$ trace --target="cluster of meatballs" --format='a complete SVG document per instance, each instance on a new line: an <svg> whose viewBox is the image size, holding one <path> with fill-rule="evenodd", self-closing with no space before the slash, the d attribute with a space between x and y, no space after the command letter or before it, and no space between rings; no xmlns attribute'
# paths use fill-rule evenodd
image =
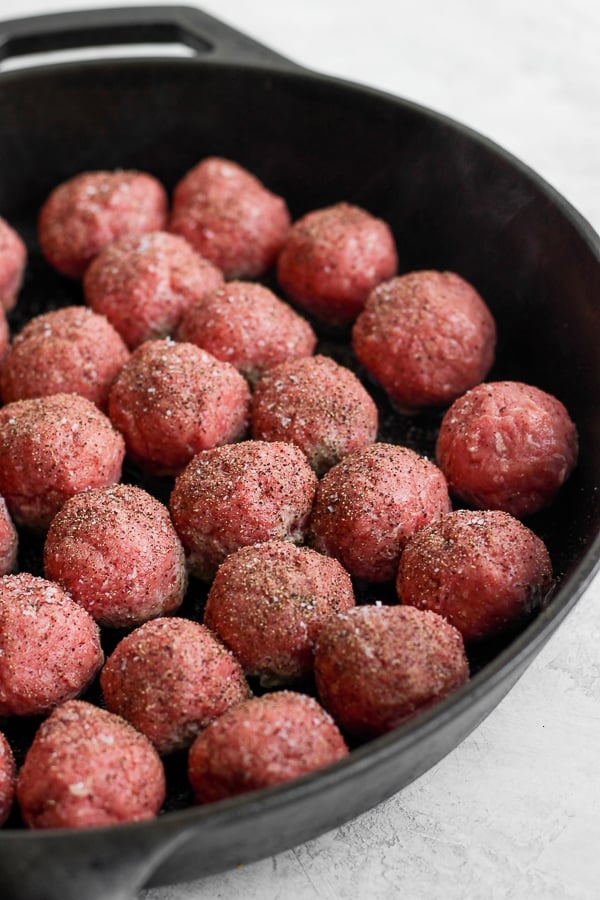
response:
<svg viewBox="0 0 600 900"><path fill-rule="evenodd" d="M15 794L22 819L31 828L99 826L154 817L166 799L164 756L185 752L189 782L198 803L207 803L293 779L346 757L353 743L387 733L461 687L469 678L468 648L512 629L539 607L553 582L552 566L545 544L521 519L550 504L577 461L576 429L561 401L530 384L485 381L494 361L496 330L493 315L475 288L454 272L418 271L399 275L396 243L388 225L364 209L342 202L292 221L285 201L237 163L208 157L187 173L175 187L171 204L156 177L135 171L87 172L52 190L39 215L38 240L45 262L67 278L81 280L82 303L35 316L11 340L4 312L0 323L0 717L40 717L41 723L17 771L10 745L0 732L0 823L8 818ZM369 377L386 392L399 413L444 409L434 459L378 439L378 409L366 386ZM9 224L0 220L0 302L7 313L17 300L26 264L25 245ZM365 383L349 368L317 350L319 329L344 329ZM16 570L19 535L35 533L43 543L43 576ZM169 480L169 503L122 478L125 457L141 478ZM185 596L199 592L203 581L208 592L202 614L181 614ZM395 586L396 602L368 601L378 585ZM110 631L117 638L106 655L100 637ZM282 297L259 280L272 272ZM85 699L92 683L102 693L100 704Z"/></svg>

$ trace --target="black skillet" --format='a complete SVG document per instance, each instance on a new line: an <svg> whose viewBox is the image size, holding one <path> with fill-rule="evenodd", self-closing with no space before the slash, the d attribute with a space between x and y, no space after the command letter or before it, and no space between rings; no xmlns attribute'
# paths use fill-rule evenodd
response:
<svg viewBox="0 0 600 900"><path fill-rule="evenodd" d="M281 851L347 821L402 788L456 746L495 706L508 691L589 583L600 556L600 364L600 241L585 221L537 176L498 147L457 123L394 97L306 71L195 9L161 7L88 11L0 23L0 58L65 48L150 42L179 42L196 52L192 58L128 58L37 66L0 73L0 212L27 237L31 263L13 329L42 309L81 301L80 288L50 272L36 249L35 222L38 207L55 184L84 169L135 167L154 173L169 187L201 157L216 153L239 161L287 199L293 215L343 199L363 206L390 222L399 245L402 269L452 268L473 282L490 304L499 326L498 359L491 377L527 380L561 397L578 425L581 451L579 466L553 507L530 523L548 542L557 575L557 587L545 608L516 635L472 657L474 675L468 685L434 709L396 731L353 750L348 760L295 783L204 808L191 808L181 759L168 763L170 791L164 814L151 823L75 832L26 832L15 813L0 835L0 896L5 900L86 900L131 898L139 887L195 878ZM437 419L403 419L393 413L379 394L383 436L431 452ZM21 758L36 723L1 721ZM22 564L39 567L39 545L23 535ZM346 340L325 343L327 350L350 362ZM202 599L190 600L192 615Z"/></svg>

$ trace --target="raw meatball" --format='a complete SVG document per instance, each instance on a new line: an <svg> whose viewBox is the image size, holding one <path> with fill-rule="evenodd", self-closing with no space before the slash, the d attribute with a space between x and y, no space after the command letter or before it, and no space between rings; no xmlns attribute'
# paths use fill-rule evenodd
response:
<svg viewBox="0 0 600 900"><path fill-rule="evenodd" d="M188 764L189 779L198 803L209 803L262 788L286 782L344 758L349 752L342 735L331 718L313 698L288 691L279 692L252 699L230 710L198 736L190 750Z"/></svg>
<svg viewBox="0 0 600 900"><path fill-rule="evenodd" d="M12 806L15 788L16 776L16 769L12 751L4 735L0 731L0 827L4 824L10 813Z"/></svg>
<svg viewBox="0 0 600 900"><path fill-rule="evenodd" d="M184 553L170 519L168 511L160 502L140 488L128 485L118 485L84 492L68 500L52 522L44 546L45 576L57 582L104 627L128 627L175 610L181 605L187 584Z"/></svg>
<svg viewBox="0 0 600 900"><path fill-rule="evenodd" d="M82 693L92 681L103 663L103 653L100 645L98 628L91 616L58 585L27 573L0 577L0 716L35 715L47 712L64 701Z"/></svg>
<svg viewBox="0 0 600 900"><path fill-rule="evenodd" d="M370 738L389 731L414 715L429 708L468 680L469 669L460 632L437 614L407 606L384 606L373 605L359 607L333 617L324 624L317 641L315 657L315 673L318 692L323 704L344 731L361 738Z"/></svg>
<svg viewBox="0 0 600 900"><path fill-rule="evenodd" d="M309 212L293 224L278 259L277 268L278 281L288 296L297 304L323 322L335 326L348 326L363 308L371 288L396 274L398 262L394 239L388 225L362 208L346 203L338 203L329 207Z"/></svg>
<svg viewBox="0 0 600 900"><path fill-rule="evenodd" d="M66 276L80 278L91 260L112 241L125 235L137 235L162 229L166 225L167 211L167 197L163 186L151 175L136 171L117 170L80 173L57 186L50 194L41 209L38 222L38 239L43 254L49 264Z"/></svg>
<svg viewBox="0 0 600 900"><path fill-rule="evenodd" d="M324 621L335 612L351 608L355 601L350 577L338 562L304 547L298 547L286 541L274 541L243 548L227 557L218 570L209 592L204 615L204 623L215 632L239 659L247 674L258 676L265 687L282 684L306 677L312 672L315 640Z"/></svg>
<svg viewBox="0 0 600 900"><path fill-rule="evenodd" d="M435 465L408 448L379 442L352 454L330 470L319 483L309 529L309 542L318 551L337 558L352 576L372 582L385 582L395 577L401 553L410 535L425 525L435 521L450 509L447 485L443 474Z"/></svg>
<svg viewBox="0 0 600 900"><path fill-rule="evenodd" d="M208 351L218 358L230 362L252 383L256 383L266 370L287 360L310 356L315 350L316 336L311 326L288 305L280 300L268 289L260 284L233 281L205 295L188 309L182 320L176 336L178 340L188 341Z"/></svg>
<svg viewBox="0 0 600 900"><path fill-rule="evenodd" d="M0 305L4 310L9 311L14 308L22 284L26 263L27 253L25 244L19 235L4 219L0 217Z"/></svg>
<svg viewBox="0 0 600 900"><path fill-rule="evenodd" d="M398 595L403 603L422 609L429 609L443 616L460 631L466 641L494 636L529 615L552 585L552 569L549 554L542 540L510 514L500 511L481 511L457 510L444 516L436 523L424 528L410 538L402 554L396 583Z"/></svg>
<svg viewBox="0 0 600 900"><path fill-rule="evenodd" d="M245 434L248 422L250 394L246 381L235 368L192 344L162 340L145 342L136 349L114 383L109 396L109 415L112 422L124 435L129 457L147 471L162 475L176 474L200 451L238 440Z"/></svg>
<svg viewBox="0 0 600 900"><path fill-rule="evenodd" d="M122 640L109 658L101 674L101 684L106 706L130 722L137 730L146 735L160 753L164 754L189 746L200 731L230 707L248 698L250 691L238 661L208 629L196 622L180 618L160 618L142 625Z"/></svg>
<svg viewBox="0 0 600 900"><path fill-rule="evenodd" d="M437 462L447 477L451 492L473 507L501 509L518 517L532 514L550 503L575 466L577 455L577 433L565 407L558 399L536 387L517 382L504 381L481 384L456 400L443 417L436 447Z"/></svg>
<svg viewBox="0 0 600 900"><path fill-rule="evenodd" d="M181 237L164 232L154 232L138 236L125 236L108 245L89 265L84 276L83 287L86 301L93 310L106 316L130 347L134 348L146 340L166 337L173 334L183 314L196 299L223 283L223 274L207 260L203 258Z"/></svg>
<svg viewBox="0 0 600 900"><path fill-rule="evenodd" d="M202 255L222 270L227 279L258 277L269 269L275 261L290 227L289 213L285 201L271 192L252 174L232 161L216 157L210 157L203 160L186 174L175 187L170 225L170 230L182 236Z"/></svg>
<svg viewBox="0 0 600 900"><path fill-rule="evenodd" d="M120 478L125 449L122 437L115 431L107 417L90 401L78 395L61 393L45 397L16 401L0 408L0 490L15 522L35 530L44 530L67 499L75 494L87 489L117 483Z"/></svg>
<svg viewBox="0 0 600 900"><path fill-rule="evenodd" d="M244 546L275 539L302 542L314 498L317 480L303 453L292 444L246 441L198 454L178 477L169 502L175 527L185 548L190 572L204 580L210 580L226 556Z"/></svg>
<svg viewBox="0 0 600 900"><path fill-rule="evenodd" d="M94 313L84 307L74 306L55 310L31 319L15 338L0 370L0 391L3 403L60 393L77 393L92 401L102 410L106 409L109 387L130 355L122 339L105 317Z"/></svg>
<svg viewBox="0 0 600 900"><path fill-rule="evenodd" d="M371 293L353 328L352 345L358 359L399 408L410 409L447 404L470 388L482 382L493 364L496 332L494 319L481 297L470 284L452 272L419 271L398 277L377 286Z"/></svg>
<svg viewBox="0 0 600 900"><path fill-rule="evenodd" d="M25 823L31 828L83 828L105 826L154 818L162 805L166 791L164 770L160 758L148 740L119 717L83 701L68 702L56 709L37 731L18 776L17 797Z"/></svg>
<svg viewBox="0 0 600 900"><path fill-rule="evenodd" d="M293 443L301 448L319 477L350 453L375 442L378 425L377 406L353 372L327 357L321 355L285 363L270 370L256 386L251 407L251 430L254 438L271 441L285 441Z"/></svg>
<svg viewBox="0 0 600 900"><path fill-rule="evenodd" d="M15 569L17 561L18 545L18 535L14 526L4 499L0 496L0 576L11 573Z"/></svg>

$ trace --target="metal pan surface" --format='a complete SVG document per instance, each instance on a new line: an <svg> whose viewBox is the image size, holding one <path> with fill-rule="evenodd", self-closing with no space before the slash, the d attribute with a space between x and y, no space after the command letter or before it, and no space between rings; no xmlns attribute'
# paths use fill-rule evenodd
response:
<svg viewBox="0 0 600 900"><path fill-rule="evenodd" d="M600 340L600 242L586 222L542 180L501 149L457 123L397 98L303 70L194 9L141 7L43 17L0 24L1 54L8 56L64 47L144 41L179 41L197 51L193 59L134 58L41 66L0 74L0 211L26 237L32 261L14 325L51 306L80 301L79 287L51 273L36 250L36 213L52 186L84 169L135 167L154 173L170 189L187 169L205 155L219 154L239 161L287 199L293 215L342 199L364 206L390 223L402 249L402 269L451 268L473 282L488 302L498 322L500 338L493 377L529 381L561 397L578 425L581 447L580 465L555 504L531 524L548 544L559 580L550 603L519 633L472 661L475 673L467 687L405 727L354 750L348 760L298 782L209 808L192 808L177 765L171 767L169 807L154 823L73 833L28 833L14 819L0 834L0 896L8 898L128 898L143 883L158 884L200 876L268 855L313 837L371 807L409 783L459 743L503 698L588 585L600 556L600 424L597 411L600 381L596 349ZM407 419L397 415L378 394L383 423L381 436L431 453L436 417ZM29 723L6 723L12 742L21 754L32 732ZM327 350L347 360L347 342L322 335ZM35 567L40 545L24 542L23 560Z"/></svg>

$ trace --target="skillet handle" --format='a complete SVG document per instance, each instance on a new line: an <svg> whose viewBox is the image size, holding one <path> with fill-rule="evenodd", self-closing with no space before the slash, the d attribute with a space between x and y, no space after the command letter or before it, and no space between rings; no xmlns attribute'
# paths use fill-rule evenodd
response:
<svg viewBox="0 0 600 900"><path fill-rule="evenodd" d="M32 54L123 44L160 43L181 44L191 49L200 57L207 57L222 62L270 65L282 69L299 69L296 64L267 47L195 7L179 6L142 6L83 10L0 21L0 64L9 58Z"/></svg>

